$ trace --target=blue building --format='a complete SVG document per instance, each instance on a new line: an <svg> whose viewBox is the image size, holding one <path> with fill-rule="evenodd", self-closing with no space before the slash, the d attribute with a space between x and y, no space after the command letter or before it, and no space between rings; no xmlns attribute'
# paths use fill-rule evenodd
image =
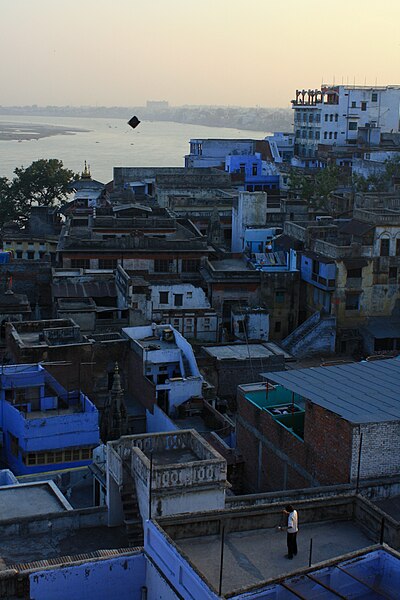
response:
<svg viewBox="0 0 400 600"><path fill-rule="evenodd" d="M30 474L45 471L84 466L91 463L92 451L99 443L98 410L82 392L73 391L68 393L40 364L32 365L21 365L2 366L0 395L1 459L4 466L10 469L17 475Z"/></svg>
<svg viewBox="0 0 400 600"><path fill-rule="evenodd" d="M258 191L263 191L278 190L280 177L278 168L271 162L263 160L260 153L245 155L230 155L226 157L225 164L225 170L233 174L241 174L244 178L244 189L251 192Z"/></svg>

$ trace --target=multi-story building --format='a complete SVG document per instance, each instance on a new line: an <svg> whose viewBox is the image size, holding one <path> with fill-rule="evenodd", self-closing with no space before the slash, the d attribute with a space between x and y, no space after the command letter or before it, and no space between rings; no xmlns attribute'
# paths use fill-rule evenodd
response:
<svg viewBox="0 0 400 600"><path fill-rule="evenodd" d="M285 222L285 232L297 242L302 242L301 263L302 294L300 322L320 310L336 318L337 332L337 349L342 352L374 352L400 349L398 321L400 257L400 222L399 199L396 195L371 193L356 198L352 219L327 219L301 223Z"/></svg>
<svg viewBox="0 0 400 600"><path fill-rule="evenodd" d="M73 220L68 220L61 233L58 248L59 261L64 268L103 269L116 269L118 265L141 274L167 278L173 277L199 279L198 273L202 259L206 258L209 252L207 240L189 220L176 218L169 210L137 205L131 205L120 211L106 209L88 217L85 224L79 223L76 227Z"/></svg>
<svg viewBox="0 0 400 600"><path fill-rule="evenodd" d="M350 86L346 85L330 86L324 85L321 89L309 90L297 90L295 99L291 101L295 113L294 118L295 140L295 154L302 159L316 159L319 145L351 146L356 145L360 128L380 128L381 132L399 131L400 86L373 87L365 86Z"/></svg>
<svg viewBox="0 0 400 600"><path fill-rule="evenodd" d="M0 422L2 433L2 461L17 475L88 465L91 461L92 451L99 443L98 411L89 399L80 391L67 391L40 365L23 365L2 366L0 400L2 409L0 413Z"/></svg>
<svg viewBox="0 0 400 600"><path fill-rule="evenodd" d="M170 325L159 325L154 324L146 326L125 328L122 333L130 340L131 350L128 363L128 390L134 399L151 411L156 403L166 414L174 415L180 405L192 398L202 399L203 378L200 373L194 355L192 347L181 334Z"/></svg>

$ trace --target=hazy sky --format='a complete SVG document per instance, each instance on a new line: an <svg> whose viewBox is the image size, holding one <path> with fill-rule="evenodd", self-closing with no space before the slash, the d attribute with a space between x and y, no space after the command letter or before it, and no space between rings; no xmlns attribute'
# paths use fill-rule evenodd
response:
<svg viewBox="0 0 400 600"><path fill-rule="evenodd" d="M400 0L276 0L0 0L0 104L57 104L139 105L150 99L167 99L172 104L226 104L272 106L288 106L296 87L318 87L321 81L343 83L375 84L399 84L400 44Z"/></svg>

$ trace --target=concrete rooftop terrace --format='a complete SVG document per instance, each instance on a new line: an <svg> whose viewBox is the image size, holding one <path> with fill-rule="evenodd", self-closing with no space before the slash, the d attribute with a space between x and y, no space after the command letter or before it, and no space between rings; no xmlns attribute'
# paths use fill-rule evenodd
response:
<svg viewBox="0 0 400 600"><path fill-rule="evenodd" d="M84 554L93 553L103 550L121 549L132 550L128 548L129 544L125 527L114 527L98 526L71 531L67 528L60 531L53 531L50 526L45 533L27 536L9 536L0 538L0 571L9 567L18 565L22 566L32 562L56 559L57 564L70 561L70 557L77 559ZM68 560L63 560L63 557L68 557Z"/></svg>
<svg viewBox="0 0 400 600"><path fill-rule="evenodd" d="M0 503L1 509L0 522L17 518L36 516L71 510L72 508L65 498L52 482L45 482L41 483L36 483L22 484L0 487Z"/></svg>
<svg viewBox="0 0 400 600"><path fill-rule="evenodd" d="M228 594L243 588L283 576L308 566L310 539L313 540L313 565L370 546L373 542L352 522L322 522L300 526L298 537L298 554L292 561L284 557L287 552L286 543L286 534L279 532L274 528L225 533L222 589L223 594ZM176 544L216 590L219 585L221 538L218 534L177 540Z"/></svg>
<svg viewBox="0 0 400 600"><path fill-rule="evenodd" d="M250 360L248 358L268 358L272 356L281 355L288 359L292 358L292 356L273 342L268 342L264 344L236 344L212 346L203 346L206 353L218 359Z"/></svg>

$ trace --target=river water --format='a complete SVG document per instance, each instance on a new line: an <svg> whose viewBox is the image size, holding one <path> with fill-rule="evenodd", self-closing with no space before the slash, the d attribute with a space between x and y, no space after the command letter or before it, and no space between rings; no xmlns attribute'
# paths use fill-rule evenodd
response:
<svg viewBox="0 0 400 600"><path fill-rule="evenodd" d="M16 166L29 166L33 160L55 158L63 160L64 166L78 172L82 171L85 159L91 167L92 177L103 182L112 180L114 166L184 166L184 155L189 152L189 138L242 138L261 139L270 133L167 122L142 122L135 130L131 129L124 119L61 117L29 117L0 115L0 123L51 125L57 125L88 130L70 135L59 135L33 140L18 141L14 140L0 141L0 176L11 178Z"/></svg>

